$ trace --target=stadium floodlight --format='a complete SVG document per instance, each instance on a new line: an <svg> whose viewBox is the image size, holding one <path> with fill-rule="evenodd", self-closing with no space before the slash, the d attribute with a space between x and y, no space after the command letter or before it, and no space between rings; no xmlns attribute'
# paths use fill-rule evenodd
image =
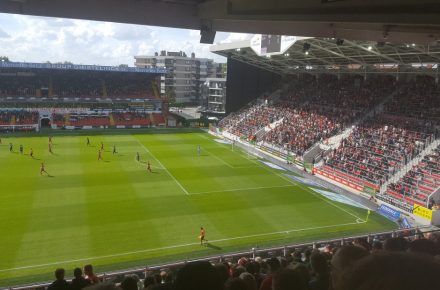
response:
<svg viewBox="0 0 440 290"><path fill-rule="evenodd" d="M413 48L415 45L415 43L412 43Z"/></svg>
<svg viewBox="0 0 440 290"><path fill-rule="evenodd" d="M241 49L242 48L237 48L236 50L238 53Z"/></svg>
<svg viewBox="0 0 440 290"><path fill-rule="evenodd" d="M307 55L310 53L307 51L304 53Z"/></svg>
<svg viewBox="0 0 440 290"><path fill-rule="evenodd" d="M288 53L283 54L287 57L291 55Z"/></svg>
<svg viewBox="0 0 440 290"><path fill-rule="evenodd" d="M372 50L372 46L368 46L368 50Z"/></svg>

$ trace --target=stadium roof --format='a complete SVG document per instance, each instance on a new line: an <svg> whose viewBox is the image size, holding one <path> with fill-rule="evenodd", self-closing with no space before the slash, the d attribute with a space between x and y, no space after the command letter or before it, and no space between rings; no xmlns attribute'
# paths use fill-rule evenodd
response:
<svg viewBox="0 0 440 290"><path fill-rule="evenodd" d="M430 43L440 40L440 2L436 0L278 0L271 1L265 0L74 0L0 0L0 12L7 13L105 21L193 29L200 30L205 39L211 42L216 31L274 34L281 35L298 35L320 37L331 37L349 39L401 42Z"/></svg>
<svg viewBox="0 0 440 290"><path fill-rule="evenodd" d="M289 74L301 71L312 73L343 73L356 72L375 73L379 72L396 73L420 72L421 68L427 73L438 74L438 63L440 63L440 45L422 45L414 43L392 44L383 42L365 41L353 41L331 38L299 38L292 46L281 54L268 56L259 56L251 47L251 40L242 41L211 46L211 52L238 60L281 74Z"/></svg>

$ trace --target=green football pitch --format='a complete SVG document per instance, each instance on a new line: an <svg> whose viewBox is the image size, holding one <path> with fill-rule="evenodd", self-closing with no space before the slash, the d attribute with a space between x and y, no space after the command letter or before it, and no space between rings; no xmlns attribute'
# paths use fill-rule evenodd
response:
<svg viewBox="0 0 440 290"><path fill-rule="evenodd" d="M215 141L213 137L202 131L167 131L154 130L139 134L116 134L111 131L90 135L91 146L86 146L86 136L57 134L53 138L53 154L48 153L48 136L3 135L0 147L0 249L0 286L52 279L54 268L64 267L70 277L74 267L92 263L98 272L219 254L231 251L301 242L394 229L396 225L373 213L368 219L366 210L332 201L314 192L311 188L287 178L284 171L270 168L246 153ZM201 246L198 239L200 226L205 227L209 244ZM106 146L102 161L98 161L98 151L101 141ZM44 162L48 175L40 175L40 162ZM142 156L140 162L135 161L136 151ZM24 145L24 155L19 152L19 144ZM147 171L147 162L151 163L152 173ZM30 148L34 149L34 159L29 156ZM14 151L9 153L9 143L13 143ZM117 147L117 154L112 154L113 145ZM200 156L197 149L199 144L201 148Z"/></svg>

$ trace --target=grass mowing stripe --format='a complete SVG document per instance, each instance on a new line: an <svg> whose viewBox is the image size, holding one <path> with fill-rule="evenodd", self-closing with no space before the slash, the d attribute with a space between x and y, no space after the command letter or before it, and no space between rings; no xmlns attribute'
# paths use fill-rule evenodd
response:
<svg viewBox="0 0 440 290"><path fill-rule="evenodd" d="M168 174L178 185L184 192L187 195L189 195L188 191L182 186L182 185L170 172L151 152L146 146L142 144L142 142L138 139L136 137L137 142L139 143L141 147L143 147L145 151L151 155L158 163Z"/></svg>
<svg viewBox="0 0 440 290"><path fill-rule="evenodd" d="M0 269L0 272L4 272L17 270L42 267L54 265L61 265L65 263L69 263L76 262L92 260L114 257L129 255L148 252L185 247L197 245L200 243L198 242L194 243L190 243L170 246L151 249L147 249L129 252L110 255L106 255L86 258L83 258L71 260L54 262L36 265L25 266L7 269ZM267 236L271 235L288 234L294 232L313 230L328 228L338 227L350 225L357 225L361 224L366 223L365 221L359 222L355 222L324 226L304 228L298 229L292 229L274 232L242 236L222 239L210 240L207 242L213 243L256 237Z"/></svg>
<svg viewBox="0 0 440 290"><path fill-rule="evenodd" d="M309 192L314 196L337 208L342 211L364 222L366 222L365 220L356 215L337 205L326 198L323 197L316 193L312 190L310 188L298 183L295 183L288 178L283 175L279 173L278 174L279 176L294 184L298 185L300 188L304 188L305 190Z"/></svg>
<svg viewBox="0 0 440 290"><path fill-rule="evenodd" d="M362 221L366 221L365 220L354 214L344 209L327 199L317 194L312 190L308 187L293 181L282 174L271 169L266 167L266 166L253 160L249 159L262 167L268 171L274 173L287 181L304 189L309 192L314 196L320 199L346 213Z"/></svg>
<svg viewBox="0 0 440 290"><path fill-rule="evenodd" d="M203 148L203 151L207 152L209 155L218 160L227 166L231 168L236 168L225 161L214 154L213 154L205 148Z"/></svg>
<svg viewBox="0 0 440 290"><path fill-rule="evenodd" d="M296 185L282 185L278 186L260 187L245 188L231 189L227 190L211 191L202 192L190 193L190 195L206 194L213 193L229 192L238 191L246 191L250 190L267 189L277 188L288 187L293 187Z"/></svg>

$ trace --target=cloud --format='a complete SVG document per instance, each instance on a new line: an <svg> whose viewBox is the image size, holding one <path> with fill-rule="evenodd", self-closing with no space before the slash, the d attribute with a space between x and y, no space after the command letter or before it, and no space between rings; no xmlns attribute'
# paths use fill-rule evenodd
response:
<svg viewBox="0 0 440 290"><path fill-rule="evenodd" d="M1 28L0 29L0 38L8 38L11 36Z"/></svg>
<svg viewBox="0 0 440 290"><path fill-rule="evenodd" d="M48 61L54 62L67 61L82 64L90 64L111 65L126 64L134 66L134 55L151 55L162 50L175 51L183 51L188 55L194 52L197 57L211 58L219 62L225 62L226 59L209 51L210 44L200 44L200 32L196 30L191 30L135 25L91 21L4 14L0 14L0 49L2 55L6 55L13 61L43 62ZM215 42L220 43L246 39L252 36L248 34L218 32Z"/></svg>

